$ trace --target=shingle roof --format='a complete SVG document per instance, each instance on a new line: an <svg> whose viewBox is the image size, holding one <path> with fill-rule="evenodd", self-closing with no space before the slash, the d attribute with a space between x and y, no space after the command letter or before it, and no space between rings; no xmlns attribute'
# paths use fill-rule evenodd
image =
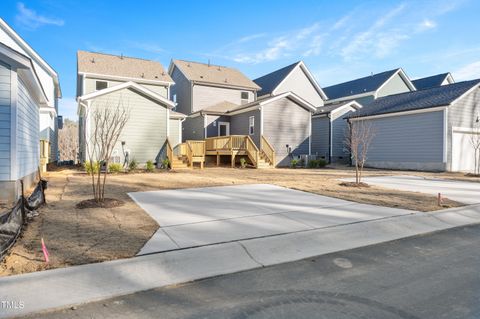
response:
<svg viewBox="0 0 480 319"><path fill-rule="evenodd" d="M323 88L323 90L330 99L336 99L349 96L375 91L381 87L390 77L400 69L394 69L369 76L338 84Z"/></svg>
<svg viewBox="0 0 480 319"><path fill-rule="evenodd" d="M366 105L360 110L350 116L351 117L360 117L384 114L401 112L449 105L473 87L480 84L480 79L475 80L466 81L423 90L404 93L382 97L377 99Z"/></svg>
<svg viewBox="0 0 480 319"><path fill-rule="evenodd" d="M159 62L137 58L99 53L84 51L77 51L77 60L78 72L91 73L105 75L118 76L139 79L143 79L151 81L174 82Z"/></svg>
<svg viewBox="0 0 480 319"><path fill-rule="evenodd" d="M347 100L349 101L344 101L336 103L325 104L324 106L320 107L318 107L316 113L315 111L315 115L323 114L327 114L345 105L352 103L355 100Z"/></svg>
<svg viewBox="0 0 480 319"><path fill-rule="evenodd" d="M268 94L272 94L273 91L288 74L301 62L299 61L292 64L282 68L260 77L253 81L262 88L256 95L260 96Z"/></svg>
<svg viewBox="0 0 480 319"><path fill-rule="evenodd" d="M450 73L446 72L448 73L444 73L418 79L412 81L417 90L421 90L440 86L443 82L450 74Z"/></svg>
<svg viewBox="0 0 480 319"><path fill-rule="evenodd" d="M208 113L217 113L222 114L227 112L231 110L240 106L240 105L226 101L222 101L222 102L215 104L205 108L202 110L201 111Z"/></svg>
<svg viewBox="0 0 480 319"><path fill-rule="evenodd" d="M189 80L196 82L215 84L225 86L232 86L256 90L261 88L257 85L240 71L234 68L188 61L178 60L172 60L172 62L187 78Z"/></svg>

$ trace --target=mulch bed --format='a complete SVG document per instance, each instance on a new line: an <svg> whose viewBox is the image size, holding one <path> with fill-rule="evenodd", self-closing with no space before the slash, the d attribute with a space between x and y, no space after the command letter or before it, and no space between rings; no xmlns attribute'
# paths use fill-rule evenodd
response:
<svg viewBox="0 0 480 319"><path fill-rule="evenodd" d="M84 200L76 204L76 208L80 209L93 208L113 208L122 206L125 204L124 201L112 198L105 198L103 202L98 202L94 199L92 199Z"/></svg>
<svg viewBox="0 0 480 319"><path fill-rule="evenodd" d="M371 186L366 183L362 182L358 183L354 182L343 182L338 185L346 187L364 188L368 188Z"/></svg>

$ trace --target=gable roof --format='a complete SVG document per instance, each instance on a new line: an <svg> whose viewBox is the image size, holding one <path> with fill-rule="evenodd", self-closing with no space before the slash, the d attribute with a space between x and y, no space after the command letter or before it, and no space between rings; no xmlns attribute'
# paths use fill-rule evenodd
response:
<svg viewBox="0 0 480 319"><path fill-rule="evenodd" d="M329 99L333 100L363 94L372 93L372 94L382 87L385 83L395 75L399 73L406 82L406 83L413 91L415 88L401 68L390 70L342 83L323 88Z"/></svg>
<svg viewBox="0 0 480 319"><path fill-rule="evenodd" d="M122 77L136 79L140 81L144 80L160 82L173 84L174 83L170 76L164 69L161 63L155 61L137 58L84 51L77 51L77 65L79 73L86 73L117 77Z"/></svg>
<svg viewBox="0 0 480 319"><path fill-rule="evenodd" d="M108 88L97 91L78 97L78 102L90 100L94 98L114 92L124 89L133 89L159 102L169 108L173 108L175 106L174 102L167 99L155 92L146 88L143 86L131 81L125 82Z"/></svg>
<svg viewBox="0 0 480 319"><path fill-rule="evenodd" d="M178 68L181 73L190 81L203 84L210 84L228 87L246 88L252 90L258 90L261 88L237 69L228 67L189 61L179 60L172 60L169 69L169 74L172 74L174 66Z"/></svg>
<svg viewBox="0 0 480 319"><path fill-rule="evenodd" d="M306 109L311 112L316 111L316 107L311 104L307 101L303 99L296 94L292 92L286 92L281 94L272 96L264 96L256 100L246 104L242 105L237 105L233 103L227 102L222 102L206 109L200 110L190 115L199 114L228 115L233 115L249 111L260 108L261 106L275 101L284 98L288 98L294 101L302 107Z"/></svg>
<svg viewBox="0 0 480 319"><path fill-rule="evenodd" d="M402 93L379 98L366 105L360 110L350 116L350 118L361 117L410 111L445 106L449 105L473 89L480 86L480 79L478 79L469 81L459 82L453 84L417 91Z"/></svg>
<svg viewBox="0 0 480 319"><path fill-rule="evenodd" d="M344 101L340 102L327 104L321 107L318 107L316 112L315 112L314 116L328 114L338 110L346 106L352 106L359 110L363 106L354 100L347 100L349 101Z"/></svg>
<svg viewBox="0 0 480 319"><path fill-rule="evenodd" d="M298 67L302 68L306 75L313 85L315 89L325 101L328 97L318 84L317 82L306 66L303 61L299 61L292 64L262 76L254 80L255 83L261 87L261 90L257 93L259 97L268 94L273 95L275 94L275 90L288 76L290 74Z"/></svg>
<svg viewBox="0 0 480 319"><path fill-rule="evenodd" d="M449 72L445 73L444 73L431 76L418 79L412 81L412 82L415 86L417 90L421 90L436 87L443 85L442 84L445 80L449 80L449 84L454 82L453 78Z"/></svg>

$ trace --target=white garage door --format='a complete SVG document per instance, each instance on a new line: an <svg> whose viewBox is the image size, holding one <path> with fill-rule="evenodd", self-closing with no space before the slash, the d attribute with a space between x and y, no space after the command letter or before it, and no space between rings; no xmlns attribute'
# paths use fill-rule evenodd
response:
<svg viewBox="0 0 480 319"><path fill-rule="evenodd" d="M475 153L474 148L472 144L472 137L476 137L480 138L479 134L469 132L465 132L465 130L460 131L453 131L452 138L452 171L470 172L474 172L475 164Z"/></svg>

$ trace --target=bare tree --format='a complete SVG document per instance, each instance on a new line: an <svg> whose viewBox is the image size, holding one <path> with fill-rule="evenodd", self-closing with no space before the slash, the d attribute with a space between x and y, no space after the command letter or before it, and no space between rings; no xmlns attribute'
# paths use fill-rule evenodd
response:
<svg viewBox="0 0 480 319"><path fill-rule="evenodd" d="M358 119L349 120L349 130L346 130L345 145L348 149L350 153L355 166L356 174L356 183L358 184L361 182L364 166L367 160L367 155L372 141L375 136L376 131L372 123L369 121Z"/></svg>
<svg viewBox="0 0 480 319"><path fill-rule="evenodd" d="M472 128L473 126L472 132L470 135L470 143L473 148L474 152L474 172L472 172L476 175L480 175L480 116L476 115L478 116L474 117L473 123Z"/></svg>
<svg viewBox="0 0 480 319"><path fill-rule="evenodd" d="M78 136L78 126L77 122L69 120L70 119L65 119L64 123L63 128L59 130L58 135L58 139L59 157L60 161L72 160L76 160L77 157L77 153L79 145Z"/></svg>
<svg viewBox="0 0 480 319"><path fill-rule="evenodd" d="M86 153L91 166L89 172L91 176L91 180L93 195L96 202L103 202L104 199L106 179L108 174L108 167L111 156L115 146L121 134L129 119L130 114L128 109L124 107L121 99L116 106L109 105L108 101L104 106L97 106L93 111L87 110L85 115L90 121L90 127L85 129L85 131L90 131L90 134L85 136ZM98 162L98 169L94 169L97 165Z"/></svg>

